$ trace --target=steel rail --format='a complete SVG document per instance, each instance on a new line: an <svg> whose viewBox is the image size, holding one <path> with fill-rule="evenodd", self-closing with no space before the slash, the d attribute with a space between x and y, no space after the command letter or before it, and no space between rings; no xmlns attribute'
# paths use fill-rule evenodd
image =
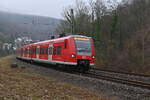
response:
<svg viewBox="0 0 150 100"><path fill-rule="evenodd" d="M93 70L99 71L110 72L114 73L118 74L116 73L121 74L130 75L135 76L146 77L150 77L150 75L142 74L135 73L123 72L115 71L111 70L107 70L98 68L90 68Z"/></svg>
<svg viewBox="0 0 150 100"><path fill-rule="evenodd" d="M103 80L115 82L128 85L136 87L144 88L145 89L149 89L150 91L150 83L146 83L138 81L133 81L125 79L110 77L110 76L95 74L95 73L91 71L91 72L81 74L80 72L80 75L92 78L101 79Z"/></svg>
<svg viewBox="0 0 150 100"><path fill-rule="evenodd" d="M149 89L150 91L150 83L146 83L138 81L134 81L118 78L116 78L104 75L97 74L93 71L90 71L86 73L76 72L75 71L71 72L60 70L59 71L67 72L65 73L80 75L91 78L99 79L103 80L110 81L114 82L128 85L136 87L144 88L145 89Z"/></svg>

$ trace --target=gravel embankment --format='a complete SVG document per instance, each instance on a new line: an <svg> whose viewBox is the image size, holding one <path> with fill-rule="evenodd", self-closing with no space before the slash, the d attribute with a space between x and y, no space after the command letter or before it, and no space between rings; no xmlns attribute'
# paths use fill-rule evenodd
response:
<svg viewBox="0 0 150 100"><path fill-rule="evenodd" d="M37 73L41 75L53 77L58 80L82 87L82 88L86 88L90 90L95 91L99 93L103 93L109 95L110 98L119 98L119 100L150 100L150 90L146 89L138 88L131 86L129 86L121 84L108 81L97 79L96 79L85 77L78 75L71 74L58 71L52 69L47 67L35 65L30 65L32 64L26 63L18 60L14 60L20 65L18 66L22 66L26 68L26 70L31 71L29 72ZM51 66L50 64L49 66Z"/></svg>
<svg viewBox="0 0 150 100"><path fill-rule="evenodd" d="M91 70L94 71L96 73L104 75L105 75L109 76L107 75L112 76L115 78L121 78L133 81L139 81L143 82L150 83L150 77L139 76L133 75L122 74L120 73L108 72L97 70Z"/></svg>
<svg viewBox="0 0 150 100"><path fill-rule="evenodd" d="M19 66L17 66L13 61L12 63L13 56L6 56L8 57L1 58L0 61L0 100L116 100L111 98L106 98L102 95L98 93L91 91L90 91L87 89L81 88L77 86L73 85L60 81L57 80L51 77L46 76L38 74L34 72L30 72L24 69L26 68L24 67L18 63Z"/></svg>

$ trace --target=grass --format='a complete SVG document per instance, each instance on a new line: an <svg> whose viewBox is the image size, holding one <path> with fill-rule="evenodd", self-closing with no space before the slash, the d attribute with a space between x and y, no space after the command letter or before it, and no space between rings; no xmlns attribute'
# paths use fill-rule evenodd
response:
<svg viewBox="0 0 150 100"><path fill-rule="evenodd" d="M41 76L33 73L28 72L23 69L19 68L10 68L10 67L12 63L12 59L15 59L11 56L9 56L0 59L0 100L111 100L106 98L96 93L90 91L86 89L81 89L83 88L78 87L65 83L60 82L55 80L55 79L48 77Z"/></svg>
<svg viewBox="0 0 150 100"><path fill-rule="evenodd" d="M6 67L4 68L6 69L10 68L11 62L12 64L12 59L15 57L12 56L6 56L8 57L4 57L0 58L0 68L4 67L2 68Z"/></svg>

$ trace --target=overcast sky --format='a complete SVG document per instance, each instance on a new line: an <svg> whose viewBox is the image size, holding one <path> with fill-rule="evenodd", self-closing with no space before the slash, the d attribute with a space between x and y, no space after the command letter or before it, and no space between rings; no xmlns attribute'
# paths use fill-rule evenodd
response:
<svg viewBox="0 0 150 100"><path fill-rule="evenodd" d="M3 11L14 12L18 13L27 14L37 15L46 16L58 18L62 18L62 13L64 8L70 5L73 5L75 1L76 0L0 0L0 10ZM85 1L89 1L87 0L82 0Z"/></svg>

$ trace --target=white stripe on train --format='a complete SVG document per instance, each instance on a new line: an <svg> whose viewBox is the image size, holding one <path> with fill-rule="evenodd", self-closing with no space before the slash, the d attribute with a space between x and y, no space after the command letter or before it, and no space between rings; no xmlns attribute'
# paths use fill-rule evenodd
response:
<svg viewBox="0 0 150 100"><path fill-rule="evenodd" d="M68 62L58 61L53 61L55 60L51 61L50 60L36 59L34 58L30 59L32 58L22 57L16 57L18 58L26 60L32 60L36 62L40 62L50 64L58 64L56 63L60 64L73 65L77 65L77 63ZM90 64L90 66L94 66L94 64Z"/></svg>

